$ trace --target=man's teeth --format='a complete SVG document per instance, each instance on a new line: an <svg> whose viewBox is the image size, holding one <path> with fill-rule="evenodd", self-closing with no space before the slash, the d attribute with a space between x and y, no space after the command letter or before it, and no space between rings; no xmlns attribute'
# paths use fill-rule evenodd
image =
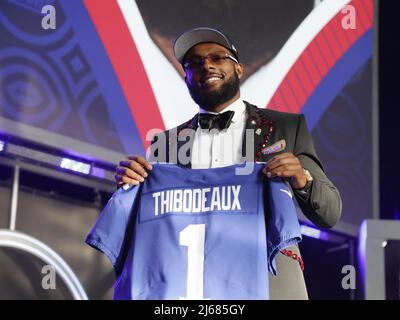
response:
<svg viewBox="0 0 400 320"><path fill-rule="evenodd" d="M218 77L212 77L205 80L207 81L204 82L208 83L218 81L222 79Z"/></svg>

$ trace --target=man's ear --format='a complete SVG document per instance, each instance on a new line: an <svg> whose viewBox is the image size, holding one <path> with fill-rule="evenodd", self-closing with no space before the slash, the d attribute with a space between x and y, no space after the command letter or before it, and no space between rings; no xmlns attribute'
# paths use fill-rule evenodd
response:
<svg viewBox="0 0 400 320"><path fill-rule="evenodd" d="M241 79L243 75L244 71L244 68L242 63L237 63L236 66L236 71L238 75L239 79Z"/></svg>

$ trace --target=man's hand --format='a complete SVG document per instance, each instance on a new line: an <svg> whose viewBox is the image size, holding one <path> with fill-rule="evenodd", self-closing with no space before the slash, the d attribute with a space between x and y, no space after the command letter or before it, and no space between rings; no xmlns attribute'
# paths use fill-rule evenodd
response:
<svg viewBox="0 0 400 320"><path fill-rule="evenodd" d="M127 160L120 161L119 165L116 169L115 180L118 186L125 184L130 184L137 185L145 179L148 175L147 170L152 170L151 164L141 156L127 156Z"/></svg>
<svg viewBox="0 0 400 320"><path fill-rule="evenodd" d="M269 178L273 177L277 177L287 178L292 188L296 189L300 189L304 188L307 183L306 177L299 159L291 153L287 152L275 156L269 161L267 163L263 169L263 173L266 174Z"/></svg>

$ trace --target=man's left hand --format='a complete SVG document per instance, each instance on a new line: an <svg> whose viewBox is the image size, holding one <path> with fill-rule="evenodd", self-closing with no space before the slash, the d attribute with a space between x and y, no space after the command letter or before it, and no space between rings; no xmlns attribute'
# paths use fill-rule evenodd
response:
<svg viewBox="0 0 400 320"><path fill-rule="evenodd" d="M304 188L307 183L306 177L299 159L291 153L287 152L275 156L270 160L268 161L263 169L263 173L267 175L270 178L277 177L287 178L293 189L300 189Z"/></svg>

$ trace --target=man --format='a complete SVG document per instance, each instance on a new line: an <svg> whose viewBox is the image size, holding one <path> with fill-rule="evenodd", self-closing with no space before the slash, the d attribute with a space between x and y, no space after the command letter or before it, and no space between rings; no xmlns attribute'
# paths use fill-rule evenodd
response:
<svg viewBox="0 0 400 320"><path fill-rule="evenodd" d="M338 191L323 171L322 165L315 152L313 142L306 126L304 116L262 109L240 99L239 83L244 71L236 49L226 35L216 29L206 28L197 28L185 32L175 41L174 50L175 57L181 64L185 73L185 81L193 99L199 106L199 113L188 122L154 137L149 160L172 162L192 168L206 168L219 167L247 161L267 162L263 171L269 179L278 176L286 179L290 184L296 199L304 214L319 227L333 227L341 215L342 202ZM297 245L281 252L277 258L278 277L270 277L270 299L308 299L302 271L303 264ZM151 172L151 164L142 157L134 156L125 161L121 161L116 170L116 180L118 184L140 184Z"/></svg>
<svg viewBox="0 0 400 320"><path fill-rule="evenodd" d="M242 84L274 58L285 43L310 12L314 9L315 1L311 0L294 1L288 0L258 0L244 1L228 0L215 2L207 0L181 0L159 1L137 0L136 3L147 29L149 35L160 51L182 76L184 71L174 56L171 44L184 31L190 29L194 26L206 24L222 30L231 35L231 39L240 50L241 63L245 66L246 71L241 78ZM249 41L248 35L251 35L251 41Z"/></svg>
<svg viewBox="0 0 400 320"><path fill-rule="evenodd" d="M295 31L313 9L315 1L311 0L293 1L289 0L261 0L241 1L231 0L223 1L195 0L182 0L160 1L137 0L137 15L131 18L137 20L138 28L147 31L135 33L134 37L144 65L149 74L149 78L166 128L172 128L192 117L194 113L198 111L198 107L184 88L183 79L185 75L182 66L175 57L172 44L177 37L185 31L201 25L206 25L221 30L230 35L236 47L240 49L240 62L245 66L245 71L240 80L241 86L241 97L247 96L250 102L264 108L269 100L270 90L263 90L263 83L267 84L273 76L271 72L275 57ZM168 89L172 86L179 88L171 94ZM166 86L162 79L167 79L169 86ZM177 72L171 73L171 65Z"/></svg>

